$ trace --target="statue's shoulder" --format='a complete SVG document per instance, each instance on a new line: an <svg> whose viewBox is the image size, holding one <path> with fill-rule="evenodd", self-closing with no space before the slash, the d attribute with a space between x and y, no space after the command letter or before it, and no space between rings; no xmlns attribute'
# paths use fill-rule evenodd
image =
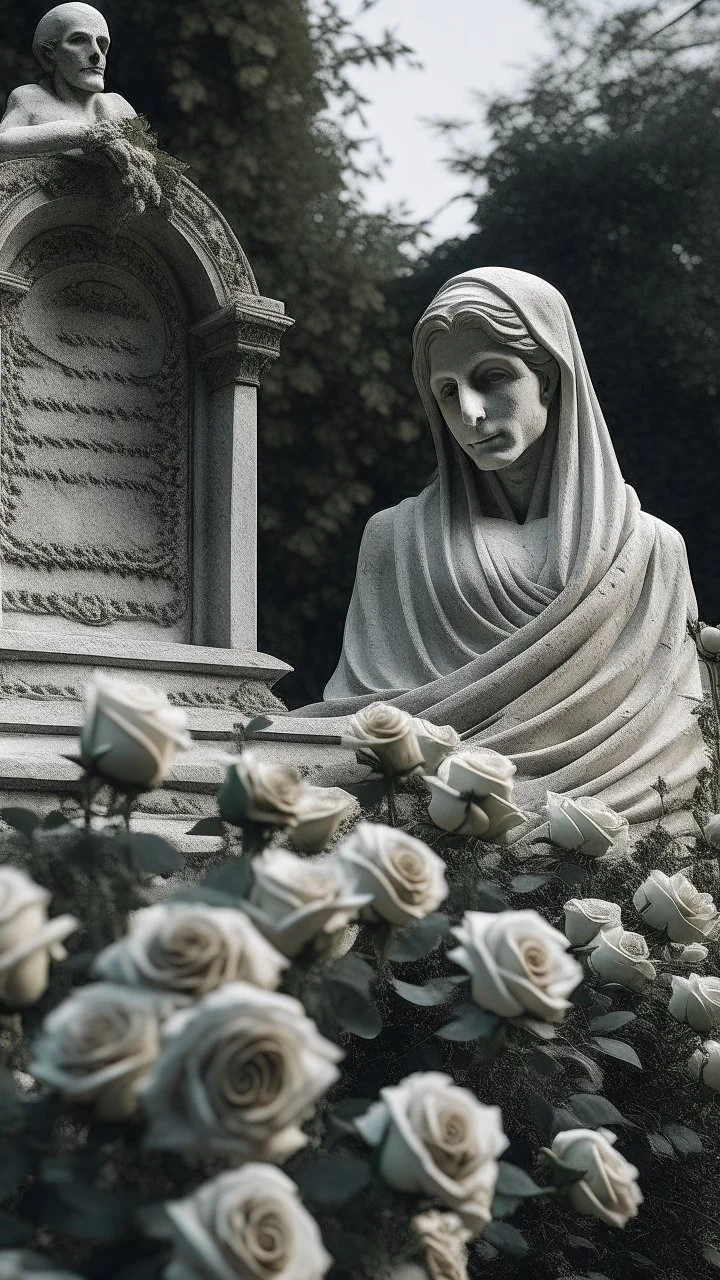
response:
<svg viewBox="0 0 720 1280"><path fill-rule="evenodd" d="M121 94L113 92L106 92L102 94L102 102L105 115L114 120L122 120L135 118L137 113L131 105Z"/></svg>
<svg viewBox="0 0 720 1280"><path fill-rule="evenodd" d="M36 82L16 87L8 96L5 112L5 116L13 115L17 116L21 114L27 117L26 123L33 123L31 117L42 110L50 96L45 88Z"/></svg>

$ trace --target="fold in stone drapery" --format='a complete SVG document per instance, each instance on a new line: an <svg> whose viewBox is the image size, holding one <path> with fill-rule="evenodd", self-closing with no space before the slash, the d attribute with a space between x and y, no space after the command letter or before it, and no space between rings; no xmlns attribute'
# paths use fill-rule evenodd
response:
<svg viewBox="0 0 720 1280"><path fill-rule="evenodd" d="M697 657L685 623L697 613L683 542L678 532L642 511L635 492L624 483L567 304L554 287L524 272L489 267L454 278L440 291L416 329L413 371L435 440L438 477L420 494L372 517L364 533L340 662L321 702L293 714L305 718L345 717L378 697L439 724L450 723L471 743L477 741L512 757L518 769L517 802L537 809L547 789L572 795L597 795L636 823L660 816L660 799L652 784L663 777L675 802L686 800L706 759L692 706L702 697ZM469 306L490 293L513 307L534 339L557 359L561 375L524 529L546 532L546 548L532 571L489 532L505 520L519 528L496 473L478 471L448 432L430 389L426 344L416 341L424 323L450 302Z"/></svg>

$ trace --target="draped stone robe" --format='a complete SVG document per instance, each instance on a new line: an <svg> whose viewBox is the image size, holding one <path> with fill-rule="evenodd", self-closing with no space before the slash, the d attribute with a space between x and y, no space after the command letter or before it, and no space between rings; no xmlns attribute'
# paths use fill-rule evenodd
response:
<svg viewBox="0 0 720 1280"><path fill-rule="evenodd" d="M515 798L523 806L538 809L547 789L575 796L596 795L635 823L659 817L660 800L652 785L662 776L670 792L667 803L683 807L706 760L693 708L702 695L698 661L686 622L697 613L683 539L674 529L641 510L637 494L623 479L567 304L552 285L520 271L489 267L453 278L441 291L416 328L416 338L432 309L491 290L515 310L533 338L555 358L562 374L525 522L518 524L495 472L479 472L448 431L430 389L426 344L415 342L414 375L431 426L438 459L438 475L423 492L373 516L365 529L340 661L321 702L292 714L343 730L343 718L379 698L439 724L452 724L471 745L479 742L513 758L518 770Z"/></svg>

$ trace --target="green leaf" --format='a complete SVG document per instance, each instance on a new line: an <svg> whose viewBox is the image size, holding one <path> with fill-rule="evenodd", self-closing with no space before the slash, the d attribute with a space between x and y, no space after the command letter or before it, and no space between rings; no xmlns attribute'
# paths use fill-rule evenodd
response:
<svg viewBox="0 0 720 1280"><path fill-rule="evenodd" d="M24 808L11 806L0 809L0 818L8 825L30 839L34 831L40 824L40 818L34 811Z"/></svg>
<svg viewBox="0 0 720 1280"><path fill-rule="evenodd" d="M492 1203L492 1216L493 1220L497 1220L509 1217L515 1213L522 1203L522 1197L507 1196L497 1192L494 1197Z"/></svg>
<svg viewBox="0 0 720 1280"><path fill-rule="evenodd" d="M403 999L415 1005L424 1006L435 1006L447 1002L457 989L457 984L452 978L437 978L424 985L418 985L407 983L395 978L391 978L391 983L394 988Z"/></svg>
<svg viewBox="0 0 720 1280"><path fill-rule="evenodd" d="M236 900L242 900L246 898L253 881L252 860L248 856L239 855L213 868L202 880L202 885L216 890Z"/></svg>
<svg viewBox="0 0 720 1280"><path fill-rule="evenodd" d="M656 1156L667 1157L675 1157L675 1151L671 1142L661 1134L657 1133L650 1133L646 1135L648 1143L651 1149Z"/></svg>
<svg viewBox="0 0 720 1280"><path fill-rule="evenodd" d="M511 880L511 888L515 893L522 894L526 894L535 891L551 881L552 876L543 875L519 874Z"/></svg>
<svg viewBox="0 0 720 1280"><path fill-rule="evenodd" d="M351 985L326 980L325 987L336 1020L343 1029L363 1039L375 1039L382 1031L382 1021L379 1011L367 994Z"/></svg>
<svg viewBox="0 0 720 1280"><path fill-rule="evenodd" d="M508 903L499 884L486 880L479 880L476 885L476 909L488 912L499 912L508 909Z"/></svg>
<svg viewBox="0 0 720 1280"><path fill-rule="evenodd" d="M373 1178L370 1164L366 1161L353 1156L339 1154L327 1156L295 1171L295 1180L303 1195L316 1204L329 1208L341 1208L367 1187Z"/></svg>
<svg viewBox="0 0 720 1280"><path fill-rule="evenodd" d="M169 875L181 869L184 864L184 857L176 848L163 838L146 832L129 835L128 840L133 862L137 870L144 873L156 875Z"/></svg>
<svg viewBox="0 0 720 1280"><path fill-rule="evenodd" d="M569 1059L586 1072L590 1079L598 1090L602 1087L604 1076L602 1068L589 1056L571 1046L564 1045L555 1043L549 1050L552 1055L561 1059Z"/></svg>
<svg viewBox="0 0 720 1280"><path fill-rule="evenodd" d="M261 715L251 719L248 723L243 726L243 734L245 738L251 738L256 734L271 726L273 722L272 719L266 716Z"/></svg>
<svg viewBox="0 0 720 1280"><path fill-rule="evenodd" d="M567 1244L572 1248L586 1250L597 1253L597 1247L593 1242L583 1237L575 1235L569 1235L567 1238Z"/></svg>
<svg viewBox="0 0 720 1280"><path fill-rule="evenodd" d="M450 922L443 913L432 913L423 920L401 929L393 929L385 952L386 958L393 963L410 963L424 958L433 951L449 930Z"/></svg>
<svg viewBox="0 0 720 1280"><path fill-rule="evenodd" d="M604 1096L597 1094L578 1093L571 1096L567 1103L583 1124L592 1127L608 1125L623 1125L631 1127L635 1127L633 1123L625 1118L619 1110Z"/></svg>
<svg viewBox="0 0 720 1280"><path fill-rule="evenodd" d="M38 1183L31 1188L24 1202L31 1217L38 1225L58 1233L79 1239L106 1242L124 1239L131 1228L134 1205L116 1189L102 1189L90 1183L70 1182L55 1182L48 1184Z"/></svg>
<svg viewBox="0 0 720 1280"><path fill-rule="evenodd" d="M625 1042L597 1036L594 1041L599 1051L606 1055L617 1059L642 1070L642 1064L635 1050Z"/></svg>
<svg viewBox="0 0 720 1280"><path fill-rule="evenodd" d="M596 1032L617 1030L636 1019L636 1014L629 1011L616 1011L590 1018L589 1026L592 1031Z"/></svg>
<svg viewBox="0 0 720 1280"><path fill-rule="evenodd" d="M4 1141L0 1147L0 1203L15 1193L21 1181L33 1170L35 1163L35 1153L25 1144L18 1142L11 1143Z"/></svg>
<svg viewBox="0 0 720 1280"><path fill-rule="evenodd" d="M69 817L65 814L58 810L54 810L45 817L42 823L42 830L55 830L63 827L69 825L70 821Z"/></svg>
<svg viewBox="0 0 720 1280"><path fill-rule="evenodd" d="M521 1258L526 1257L530 1249L524 1236L519 1230L508 1223L491 1221L485 1229L483 1236L486 1242L512 1257Z"/></svg>
<svg viewBox="0 0 720 1280"><path fill-rule="evenodd" d="M548 1194L549 1188L540 1186L522 1169L504 1160L500 1160L498 1164L498 1175L496 1185L496 1191L503 1195L521 1198L525 1198Z"/></svg>
<svg viewBox="0 0 720 1280"><path fill-rule="evenodd" d="M5 1212L0 1212L0 1250L19 1248L29 1243L35 1234L35 1228L15 1215Z"/></svg>
<svg viewBox="0 0 720 1280"><path fill-rule="evenodd" d="M564 863L557 868L555 873L557 877L570 886L581 884L589 878L590 872L586 869L570 863Z"/></svg>
<svg viewBox="0 0 720 1280"><path fill-rule="evenodd" d="M551 1171L554 1186L560 1189L573 1185L582 1179L587 1172L587 1168L581 1168L574 1166L560 1157L551 1148L541 1147L539 1155L540 1162Z"/></svg>
<svg viewBox="0 0 720 1280"><path fill-rule="evenodd" d="M551 1078L562 1071L562 1065L547 1051L538 1047L533 1050L530 1059L532 1065L537 1072L542 1075Z"/></svg>
<svg viewBox="0 0 720 1280"><path fill-rule="evenodd" d="M498 1016L481 1009L472 1002L458 1006L455 1018L436 1032L437 1036L444 1040L464 1042L481 1039L490 1039L502 1022Z"/></svg>
<svg viewBox="0 0 720 1280"><path fill-rule="evenodd" d="M369 809L373 808L382 802L385 796L385 783L383 778L371 778L356 784L344 785L344 790L357 799L364 808Z"/></svg>
<svg viewBox="0 0 720 1280"><path fill-rule="evenodd" d="M6 1133L17 1131L22 1125L24 1108L11 1071L3 1065L0 1069L0 1130Z"/></svg>
<svg viewBox="0 0 720 1280"><path fill-rule="evenodd" d="M187 833L188 835L207 836L218 837L223 838L225 834L225 825L222 818L218 816L213 816L200 819Z"/></svg>
<svg viewBox="0 0 720 1280"><path fill-rule="evenodd" d="M720 1268L720 1250L710 1243L706 1243L701 1250L703 1258L714 1267Z"/></svg>
<svg viewBox="0 0 720 1280"><path fill-rule="evenodd" d="M354 952L350 952L326 969L325 976L327 980L349 986L367 995L371 986L377 975L373 967L365 960Z"/></svg>
<svg viewBox="0 0 720 1280"><path fill-rule="evenodd" d="M674 1122L665 1122L660 1127L662 1132L672 1143L680 1155L700 1154L704 1149L700 1136L693 1130L681 1124Z"/></svg>

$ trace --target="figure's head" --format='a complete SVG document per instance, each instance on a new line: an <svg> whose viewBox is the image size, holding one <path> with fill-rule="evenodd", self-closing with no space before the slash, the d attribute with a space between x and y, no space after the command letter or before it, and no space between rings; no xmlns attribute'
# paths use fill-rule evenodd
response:
<svg viewBox="0 0 720 1280"><path fill-rule="evenodd" d="M73 89L89 94L104 91L104 76L110 39L107 23L99 11L85 3L64 3L54 8L42 18L36 30L33 45L33 53L43 70L55 81L58 77Z"/></svg>
<svg viewBox="0 0 720 1280"><path fill-rule="evenodd" d="M423 366L431 394L450 433L473 463L482 471L499 471L519 459L545 432L549 409L559 382L560 370L554 358L532 338L517 313L488 286L479 281L469 297L466 289L453 295L453 288L447 289L421 320L414 335L415 364Z"/></svg>

